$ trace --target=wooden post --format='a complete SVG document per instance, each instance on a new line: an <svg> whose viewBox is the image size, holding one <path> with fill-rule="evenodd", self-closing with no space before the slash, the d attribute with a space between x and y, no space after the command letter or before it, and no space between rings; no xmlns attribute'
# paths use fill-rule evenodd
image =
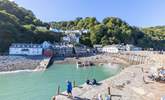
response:
<svg viewBox="0 0 165 100"><path fill-rule="evenodd" d="M140 64L140 55L137 55L137 64Z"/></svg>
<svg viewBox="0 0 165 100"><path fill-rule="evenodd" d="M76 83L74 79L73 84L74 89L76 87Z"/></svg>
<svg viewBox="0 0 165 100"><path fill-rule="evenodd" d="M132 64L134 64L134 55L132 55Z"/></svg>
<svg viewBox="0 0 165 100"><path fill-rule="evenodd" d="M143 55L141 59L141 64L144 64L144 60L145 60Z"/></svg>
<svg viewBox="0 0 165 100"><path fill-rule="evenodd" d="M135 54L134 63L136 65L138 60L138 56L136 55Z"/></svg>
<svg viewBox="0 0 165 100"><path fill-rule="evenodd" d="M108 88L108 95L110 96L110 100L112 100L111 97L112 99L111 95L111 91L109 86Z"/></svg>
<svg viewBox="0 0 165 100"><path fill-rule="evenodd" d="M108 95L111 95L110 87L108 87Z"/></svg>
<svg viewBox="0 0 165 100"><path fill-rule="evenodd" d="M143 56L139 55L140 59L139 57L139 64L142 64Z"/></svg>
<svg viewBox="0 0 165 100"><path fill-rule="evenodd" d="M52 100L56 100L56 97L54 96L53 95Z"/></svg>
<svg viewBox="0 0 165 100"><path fill-rule="evenodd" d="M136 57L135 61L135 65L139 64L138 63L139 56L137 54L136 56L135 59Z"/></svg>
<svg viewBox="0 0 165 100"><path fill-rule="evenodd" d="M129 64L131 61L131 55L129 53L128 60Z"/></svg>
<svg viewBox="0 0 165 100"><path fill-rule="evenodd" d="M141 69L142 73L144 72L143 66Z"/></svg>
<svg viewBox="0 0 165 100"><path fill-rule="evenodd" d="M60 93L60 86L58 84L57 91L57 95L61 94Z"/></svg>
<svg viewBox="0 0 165 100"><path fill-rule="evenodd" d="M139 54L139 60L138 64L141 64L142 58L141 54L140 56Z"/></svg>

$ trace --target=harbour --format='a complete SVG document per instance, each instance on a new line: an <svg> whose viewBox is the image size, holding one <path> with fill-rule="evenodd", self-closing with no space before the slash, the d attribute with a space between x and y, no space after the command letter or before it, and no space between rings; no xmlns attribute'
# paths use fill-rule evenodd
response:
<svg viewBox="0 0 165 100"><path fill-rule="evenodd" d="M58 85L60 85L60 90L61 92L66 90L66 80L75 81L77 86L85 83L86 79L89 78L89 79L96 78L98 82L99 81L103 80L109 77L111 77L119 73L120 69L112 69L111 71L111 68L102 66L96 66L88 68L79 68L78 70L76 64L52 64L54 65L50 66L48 70L36 72L23 72L8 74L4 74L0 75L0 99L3 100L28 100L50 100L53 95L56 95L56 93Z"/></svg>

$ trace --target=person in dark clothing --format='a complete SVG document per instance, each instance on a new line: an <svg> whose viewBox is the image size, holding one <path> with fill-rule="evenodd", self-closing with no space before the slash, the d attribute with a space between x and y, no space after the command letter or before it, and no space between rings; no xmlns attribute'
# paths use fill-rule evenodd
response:
<svg viewBox="0 0 165 100"><path fill-rule="evenodd" d="M72 83L69 81L67 81L67 92L69 97L72 96Z"/></svg>
<svg viewBox="0 0 165 100"><path fill-rule="evenodd" d="M97 83L96 79L93 79L92 81L92 85L97 85Z"/></svg>
<svg viewBox="0 0 165 100"><path fill-rule="evenodd" d="M90 80L87 79L86 84L89 85L90 85Z"/></svg>

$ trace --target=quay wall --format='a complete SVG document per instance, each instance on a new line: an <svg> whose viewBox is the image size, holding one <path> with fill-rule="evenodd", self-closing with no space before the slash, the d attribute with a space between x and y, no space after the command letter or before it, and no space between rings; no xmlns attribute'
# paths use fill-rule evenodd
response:
<svg viewBox="0 0 165 100"><path fill-rule="evenodd" d="M33 57L19 56L0 56L0 72L14 71L19 70L33 70L37 67L35 66L38 66L42 59L42 57Z"/></svg>
<svg viewBox="0 0 165 100"><path fill-rule="evenodd" d="M165 53L163 54L161 54L157 52L143 51L130 51L126 52L122 52L117 54L108 54L113 57L122 59L128 62L132 65L145 64L149 64L158 63L162 65L165 65Z"/></svg>
<svg viewBox="0 0 165 100"><path fill-rule="evenodd" d="M0 72L6 72L25 71L25 70L32 71L37 71L39 69L46 70L53 62L53 61L52 57L46 58L42 56L0 56Z"/></svg>

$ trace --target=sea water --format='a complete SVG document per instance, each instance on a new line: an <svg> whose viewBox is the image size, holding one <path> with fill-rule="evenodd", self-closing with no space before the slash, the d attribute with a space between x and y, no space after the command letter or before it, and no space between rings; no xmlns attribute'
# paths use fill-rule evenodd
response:
<svg viewBox="0 0 165 100"><path fill-rule="evenodd" d="M102 66L95 66L87 68L76 68L78 67L74 64L53 64L49 69L43 72L25 72L6 74L0 74L0 100L50 100L53 95L56 95L57 87L60 86L60 90L61 92L66 90L66 80L75 81L77 86L78 85L84 84L87 79L91 79L95 78L98 81L100 81L112 76L116 74L120 71L120 67L116 67L116 64L114 67L116 68L113 68L113 65L110 67L106 65Z"/></svg>

